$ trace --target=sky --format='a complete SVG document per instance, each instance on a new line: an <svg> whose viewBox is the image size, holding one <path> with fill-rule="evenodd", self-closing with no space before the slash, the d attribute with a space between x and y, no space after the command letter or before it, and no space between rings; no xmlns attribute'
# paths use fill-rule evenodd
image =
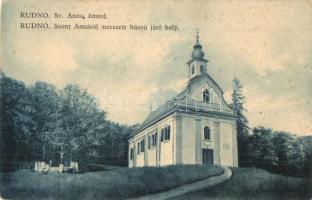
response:
<svg viewBox="0 0 312 200"><path fill-rule="evenodd" d="M206 59L208 59L208 73L222 87L227 103L231 101L232 81L235 77L239 79L244 87L243 92L246 98L247 115L251 128L259 125L302 135L312 135L312 1L206 1L202 0L188 1L103 1L97 0L65 1L49 1L31 0L23 2L16 0L3 0L1 6L1 68L7 75L22 81L30 85L39 80L54 84L59 89L70 83L78 84L97 97L100 105L108 114L108 119L125 124L141 123L150 111L150 105L154 97L160 102L178 93L186 86L188 79L186 63L190 60L197 29ZM31 30L20 29L20 22L46 22L50 23L71 24L97 23L108 25L154 25L178 25L178 31L123 31L101 30L97 31L85 30ZM107 13L108 20L53 19L54 12L62 13L66 17L68 13ZM20 12L49 12L51 19L20 19Z"/></svg>

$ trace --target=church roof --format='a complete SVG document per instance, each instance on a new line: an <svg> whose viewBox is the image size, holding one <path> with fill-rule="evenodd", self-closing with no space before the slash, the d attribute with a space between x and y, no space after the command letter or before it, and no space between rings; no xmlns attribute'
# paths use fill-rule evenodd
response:
<svg viewBox="0 0 312 200"><path fill-rule="evenodd" d="M164 118L169 115L176 111L175 107L176 107L172 101L168 101L163 105L161 106L155 111L150 112L146 119L142 122L142 123L130 136L130 137L134 135L140 131Z"/></svg>
<svg viewBox="0 0 312 200"><path fill-rule="evenodd" d="M191 112L211 114L217 114L231 117L235 116L233 114L220 111L218 105L213 105L209 109L211 110L208 110L205 104L200 102L195 102L195 100L193 100L189 99L187 105L184 101L182 102L181 100L184 100L187 94L191 88L191 86L195 84L201 80L207 78L211 79L214 83L220 90L223 93L223 92L219 85L207 74L202 74L199 76L197 76L191 79L188 84L186 88L174 98L173 99L168 101L161 106L155 111L150 112L148 116L147 117L137 129L128 137L130 137L138 133L148 127L156 123L162 119L166 117L175 112ZM198 105L194 107L195 104Z"/></svg>
<svg viewBox="0 0 312 200"><path fill-rule="evenodd" d="M129 137L131 137L142 131L152 125L156 123L162 119L176 112L199 113L206 115L211 115L211 114L215 115L231 117L235 117L229 105L227 105L223 97L223 92L220 86L206 73L201 74L196 76L190 79L185 89L174 98L168 101L161 106L155 111L150 112L146 119L143 122ZM207 79L211 81L214 86L221 92L221 98L225 105L225 108L221 110L220 104L210 103L207 107L207 103L198 101L191 99L187 98L187 96L195 84L199 82L204 79ZM194 49L192 53L192 59L187 64L195 60L199 60L203 61L208 62L208 60L204 59L204 52L202 51L202 47L199 42L199 37L197 31L196 42L193 47Z"/></svg>

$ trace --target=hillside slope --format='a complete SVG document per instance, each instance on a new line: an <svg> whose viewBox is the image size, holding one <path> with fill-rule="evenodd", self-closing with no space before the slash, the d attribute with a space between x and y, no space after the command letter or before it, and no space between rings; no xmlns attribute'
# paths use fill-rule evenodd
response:
<svg viewBox="0 0 312 200"><path fill-rule="evenodd" d="M225 182L219 185L200 191L191 193L175 198L180 200L185 199L223 199L235 199L239 200L244 199L248 200L257 199L255 200L262 199L268 200L275 199L284 199L311 199L312 197L311 193L312 189L311 179L305 178L300 178L290 177L273 174L267 171L261 169L249 168L234 168L232 178Z"/></svg>
<svg viewBox="0 0 312 200"><path fill-rule="evenodd" d="M184 184L195 182L213 176L223 174L223 168L216 166L194 165L182 165L180 166L154 167L134 168L122 168L114 170L97 172L93 172L82 174L64 174L55 173L41 174L27 170L5 173L0 173L0 196L6 199L48 199L53 200L66 199L90 199L94 200L99 199L124 199L168 190Z"/></svg>

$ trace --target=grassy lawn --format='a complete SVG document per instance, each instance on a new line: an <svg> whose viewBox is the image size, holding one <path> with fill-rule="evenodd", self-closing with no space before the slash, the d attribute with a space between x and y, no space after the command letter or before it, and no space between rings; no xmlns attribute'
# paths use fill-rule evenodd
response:
<svg viewBox="0 0 312 200"><path fill-rule="evenodd" d="M312 199L312 194L311 196L312 188L312 179L290 177L273 174L261 169L243 168L234 168L233 171L233 175L231 179L219 185L215 186L211 188L200 191L187 194L175 199L183 200L190 199L208 199L229 200L235 199L240 200L244 199L249 200L270 200L303 199Z"/></svg>
<svg viewBox="0 0 312 200"><path fill-rule="evenodd" d="M1 181L0 186L1 196L6 199L93 199L120 199L139 196L146 194L167 190L183 184L193 182L211 176L218 175L223 173L223 169L215 166L187 165L180 166L156 167L137 168L131 169L125 168L108 171L98 172L91 172L83 174L60 174L56 173L40 174L30 171L20 171L0 174Z"/></svg>

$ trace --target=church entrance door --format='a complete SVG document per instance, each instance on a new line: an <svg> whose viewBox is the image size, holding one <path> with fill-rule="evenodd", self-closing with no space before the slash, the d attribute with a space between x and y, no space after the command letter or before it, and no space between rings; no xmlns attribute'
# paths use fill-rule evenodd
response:
<svg viewBox="0 0 312 200"><path fill-rule="evenodd" d="M213 165L213 150L209 149L203 149L202 152L202 158L203 164Z"/></svg>

